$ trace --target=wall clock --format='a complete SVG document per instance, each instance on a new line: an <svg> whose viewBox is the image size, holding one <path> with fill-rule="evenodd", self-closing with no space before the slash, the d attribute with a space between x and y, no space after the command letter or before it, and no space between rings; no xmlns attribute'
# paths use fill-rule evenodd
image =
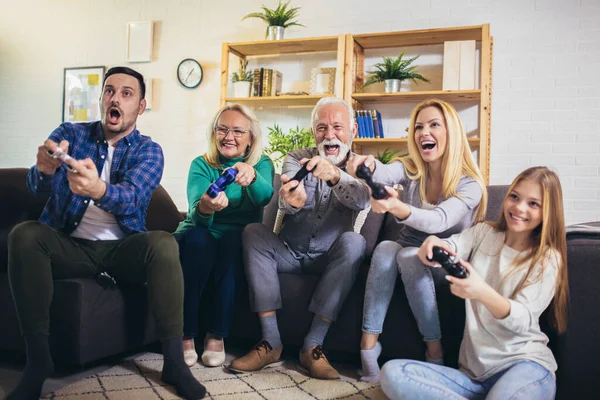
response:
<svg viewBox="0 0 600 400"><path fill-rule="evenodd" d="M177 68L177 76L179 81L184 87L192 89L197 87L201 83L203 75L203 71L201 66L195 59L187 58L180 62Z"/></svg>

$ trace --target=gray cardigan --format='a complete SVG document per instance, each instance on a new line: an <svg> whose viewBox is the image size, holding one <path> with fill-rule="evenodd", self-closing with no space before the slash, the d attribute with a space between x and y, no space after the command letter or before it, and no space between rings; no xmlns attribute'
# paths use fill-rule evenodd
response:
<svg viewBox="0 0 600 400"><path fill-rule="evenodd" d="M404 246L420 246L427 236L434 234L439 237L445 238L469 228L473 224L482 196L482 190L479 184L473 178L463 175L460 179L456 190L457 196L445 199L441 196L433 209L422 208L422 201L419 193L420 179L412 180L407 176L404 165L399 161L388 164L383 164L376 160L377 165L373 177L375 181L390 185L400 184L403 188L400 199L412 209L409 217L403 220L396 218L397 222L403 224L397 241Z"/></svg>

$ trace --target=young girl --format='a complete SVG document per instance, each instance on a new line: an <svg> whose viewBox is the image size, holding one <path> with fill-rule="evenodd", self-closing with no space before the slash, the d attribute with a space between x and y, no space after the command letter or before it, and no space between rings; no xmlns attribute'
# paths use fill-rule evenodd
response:
<svg viewBox="0 0 600 400"><path fill-rule="evenodd" d="M518 397L525 399L553 399L556 387L554 370L558 367L551 351L547 346L548 339L539 327L539 317L554 297L552 314L555 327L560 334L566 330L566 307L568 296L566 245L561 186L556 174L544 167L533 167L524 171L514 180L502 205L502 213L497 223L481 223L444 241L432 235L421 246L418 255L422 263L437 266L428 260L432 253L433 246L440 246L459 258L469 275L465 280L447 276L452 293L466 300L466 323L459 358L460 370L413 360L396 360L386 363L381 372L381 388L390 399L468 398L505 399Z"/></svg>
<svg viewBox="0 0 600 400"><path fill-rule="evenodd" d="M431 268L423 265L417 257L418 248L429 235L436 234L442 237L448 237L469 227L475 222L482 220L486 210L487 193L482 175L473 160L466 135L456 111L451 105L440 100L432 99L420 103L412 112L409 128L408 142L409 156L387 165L375 163L372 156L357 156L350 164L348 171L354 175L355 168L362 163L374 170L373 180L391 185L399 183L403 186L402 200L394 189L388 188L389 198L381 200L371 200L372 211L380 213L390 212L402 226L398 240L381 242L374 251L366 285L363 318L363 334L361 342L361 356L363 368L361 381L377 382L379 378L379 367L377 361L382 349L378 340L399 273L406 291L410 306L416 317L419 329L427 345L426 359L442 364L441 330L438 315L434 282ZM444 275L439 271L434 278L443 283Z"/></svg>

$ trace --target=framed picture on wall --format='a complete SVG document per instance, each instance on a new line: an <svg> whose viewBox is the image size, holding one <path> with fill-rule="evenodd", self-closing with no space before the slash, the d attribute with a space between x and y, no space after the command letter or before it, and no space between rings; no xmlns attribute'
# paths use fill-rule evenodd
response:
<svg viewBox="0 0 600 400"><path fill-rule="evenodd" d="M100 119L100 100L105 70L104 66L64 68L63 108L62 117L62 122L80 122L95 121Z"/></svg>

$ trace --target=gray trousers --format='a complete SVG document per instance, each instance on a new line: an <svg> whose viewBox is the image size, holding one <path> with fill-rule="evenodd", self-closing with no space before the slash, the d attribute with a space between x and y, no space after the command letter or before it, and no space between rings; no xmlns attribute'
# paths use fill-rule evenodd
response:
<svg viewBox="0 0 600 400"><path fill-rule="evenodd" d="M282 305L278 273L299 274L317 274L321 277L313 294L309 309L310 311L331 321L335 320L354 282L366 248L366 241L362 235L352 232L345 232L335 241L327 252L313 259L306 257L300 260L295 258L282 240L263 224L254 223L246 226L242 234L243 256L245 271L249 286L250 304L252 312L264 312L280 309Z"/></svg>

